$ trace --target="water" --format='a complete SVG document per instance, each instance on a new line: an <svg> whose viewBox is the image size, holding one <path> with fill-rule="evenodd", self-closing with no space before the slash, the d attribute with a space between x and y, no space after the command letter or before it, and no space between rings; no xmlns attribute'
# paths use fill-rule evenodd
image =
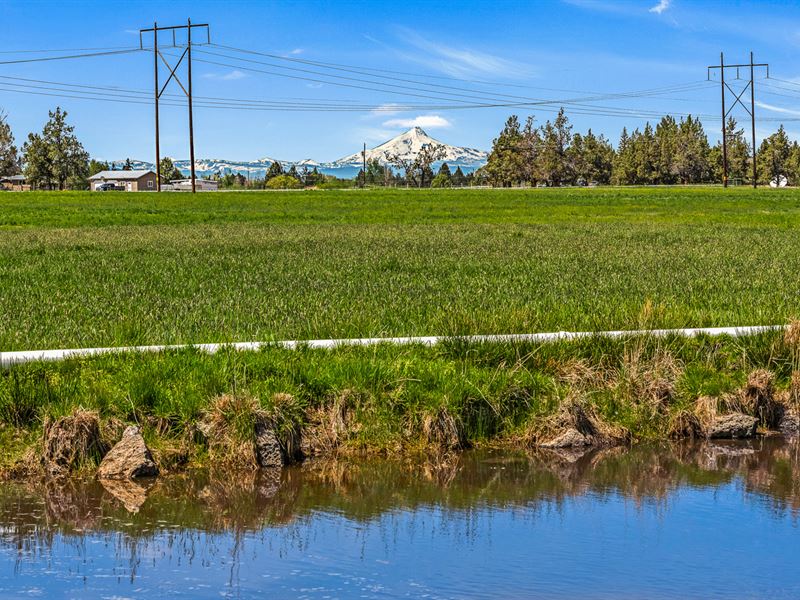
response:
<svg viewBox="0 0 800 600"><path fill-rule="evenodd" d="M410 461L367 460L318 463L288 470L242 476L202 473L165 477L146 485L118 484L107 489L95 481L54 484L3 484L0 488L0 598L219 598L223 597L342 598L800 598L800 445L774 438L748 443L642 447L571 454L508 452L471 452L448 460Z"/></svg>

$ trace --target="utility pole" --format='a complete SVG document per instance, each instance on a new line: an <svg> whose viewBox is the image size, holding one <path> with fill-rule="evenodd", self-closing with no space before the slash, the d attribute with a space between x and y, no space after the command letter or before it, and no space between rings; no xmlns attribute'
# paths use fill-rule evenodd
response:
<svg viewBox="0 0 800 600"><path fill-rule="evenodd" d="M754 76L756 67L766 67L766 76L769 77L769 65L765 63L755 63L752 50L750 56L750 62L746 64L725 64L723 53L720 54L720 64L708 67L709 80L711 69L719 69L720 74L722 128L723 170L723 188L728 186L727 133L727 127L726 120L738 103L751 117L753 186L757 188L757 160L756 137ZM725 80L725 70L735 68L738 80L739 68L749 67L750 73L750 79L741 91L737 93ZM741 99L749 87L750 93L750 106L749 109ZM732 94L734 101L726 111L726 92Z"/></svg>
<svg viewBox="0 0 800 600"><path fill-rule="evenodd" d="M158 60L159 56L158 49L158 29L157 22L154 22L153 34L154 66L154 92L155 114L155 159L157 179L156 184L156 191L161 192L161 170L160 159L159 136L159 100L158 69Z"/></svg>
<svg viewBox="0 0 800 600"><path fill-rule="evenodd" d="M753 189L757 188L757 166L756 159L757 155L756 150L756 139L755 116L755 104L754 81L754 56L752 50L750 53L750 80L751 102L751 115L752 137L752 155Z"/></svg>
<svg viewBox="0 0 800 600"><path fill-rule="evenodd" d="M363 144L362 157L362 170L363 174L362 187L366 187L366 143Z"/></svg>
<svg viewBox="0 0 800 600"><path fill-rule="evenodd" d="M155 21L153 29L140 29L140 48L144 50L143 34L153 32L155 116L155 146L156 154L157 188L160 192L161 173L160 161L159 100L170 83L174 79L188 99L189 124L190 166L192 193L196 192L195 156L194 148L192 80L192 46L197 44L192 42L192 28L204 28L206 32L206 43L210 43L210 30L208 24L192 24L189 18L186 25L159 27ZM182 47L176 43L176 34L177 30L186 30L187 36L187 43L183 52L173 67L158 47L158 31L171 31L173 40L170 47L177 48ZM182 63L185 57L187 61L187 87L182 84L177 74L178 68ZM163 62L170 72L163 86L159 87L159 59Z"/></svg>
<svg viewBox="0 0 800 600"><path fill-rule="evenodd" d="M196 183L195 164L194 145L193 122L192 87L192 62L191 57L192 41L191 36L192 30L191 19L187 19L187 46L188 62L187 66L188 92L189 134L190 146L190 159L191 163L190 168L192 193L196 193Z"/></svg>

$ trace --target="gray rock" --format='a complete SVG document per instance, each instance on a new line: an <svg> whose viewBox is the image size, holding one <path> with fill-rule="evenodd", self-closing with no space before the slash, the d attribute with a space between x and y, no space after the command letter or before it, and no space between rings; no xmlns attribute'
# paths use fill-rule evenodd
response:
<svg viewBox="0 0 800 600"><path fill-rule="evenodd" d="M779 424L779 429L781 433L787 436L796 436L800 435L800 413L794 410L787 410L782 417Z"/></svg>
<svg viewBox="0 0 800 600"><path fill-rule="evenodd" d="M104 457L98 469L98 479L131 479L139 477L149 477L158 475L159 471L150 451L146 445L138 427L131 426L125 429L121 439Z"/></svg>
<svg viewBox="0 0 800 600"><path fill-rule="evenodd" d="M589 446L591 444L590 440L576 429L570 428L565 431L554 438L541 444L542 447L547 448L568 448Z"/></svg>
<svg viewBox="0 0 800 600"><path fill-rule="evenodd" d="M256 423L255 430L255 448L257 463L262 467L282 467L286 462L281 446L272 424L264 420L260 420Z"/></svg>
<svg viewBox="0 0 800 600"><path fill-rule="evenodd" d="M755 435L757 424L757 419L751 416L740 413L731 413L716 418L709 428L708 434L710 438L747 438Z"/></svg>

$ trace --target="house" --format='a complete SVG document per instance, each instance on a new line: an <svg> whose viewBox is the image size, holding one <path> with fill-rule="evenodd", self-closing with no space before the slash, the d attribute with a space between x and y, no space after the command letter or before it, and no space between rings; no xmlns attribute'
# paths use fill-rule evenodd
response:
<svg viewBox="0 0 800 600"><path fill-rule="evenodd" d="M195 186L197 191L217 191L219 186L218 181L203 179L195 179ZM182 179L178 180L172 180L170 183L172 187L170 188L176 191L191 191L192 187L191 183L191 179Z"/></svg>
<svg viewBox="0 0 800 600"><path fill-rule="evenodd" d="M151 170L105 170L89 177L90 187L91 191L105 191L109 189L116 189L124 191L156 191L156 183L157 175Z"/></svg>
<svg viewBox="0 0 800 600"><path fill-rule="evenodd" d="M27 183L24 175L12 175L8 176L0 176L0 189L11 191L29 191L31 186Z"/></svg>

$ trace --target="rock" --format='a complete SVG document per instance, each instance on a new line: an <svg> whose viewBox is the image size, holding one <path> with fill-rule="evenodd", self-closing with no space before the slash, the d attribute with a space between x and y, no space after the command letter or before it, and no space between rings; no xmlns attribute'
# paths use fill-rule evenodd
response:
<svg viewBox="0 0 800 600"><path fill-rule="evenodd" d="M139 477L148 477L158 475L159 471L150 451L146 445L138 427L131 426L124 430L121 440L104 456L97 473L100 479L131 479Z"/></svg>
<svg viewBox="0 0 800 600"><path fill-rule="evenodd" d="M541 444L541 447L546 448L563 448L584 447L590 445L590 440L576 429L570 428L565 431L554 438Z"/></svg>
<svg viewBox="0 0 800 600"><path fill-rule="evenodd" d="M255 447L256 459L260 467L282 467L286 462L279 440L271 423L263 419L257 421L255 428Z"/></svg>
<svg viewBox="0 0 800 600"><path fill-rule="evenodd" d="M146 500L148 492L152 484L142 483L133 480L111 479L101 479L100 482L104 489L117 500L122 503L126 510L131 513L137 513Z"/></svg>
<svg viewBox="0 0 800 600"><path fill-rule="evenodd" d="M709 428L708 432L709 438L743 438L752 437L755 433L757 425L757 419L751 416L740 413L733 413L716 417Z"/></svg>
<svg viewBox="0 0 800 600"><path fill-rule="evenodd" d="M798 436L800 433L800 413L794 410L787 410L783 415L780 421L778 428L783 435L790 436Z"/></svg>

